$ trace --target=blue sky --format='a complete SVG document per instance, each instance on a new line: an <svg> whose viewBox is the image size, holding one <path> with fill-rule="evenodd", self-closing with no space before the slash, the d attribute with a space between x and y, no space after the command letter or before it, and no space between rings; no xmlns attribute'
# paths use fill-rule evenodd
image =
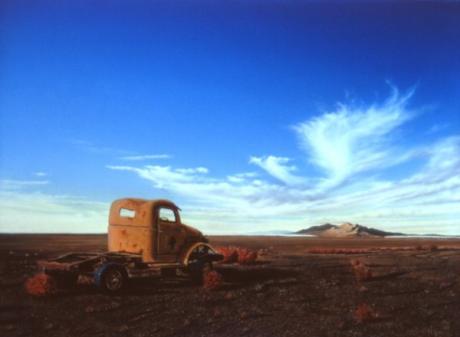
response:
<svg viewBox="0 0 460 337"><path fill-rule="evenodd" d="M170 198L182 207L186 221L209 233L241 233L276 230L295 230L320 223L348 221L390 230L423 233L460 234L460 3L451 2L365 2L233 1L225 2L203 1L164 2L152 1L79 1L75 3L56 1L6 1L0 3L0 230L6 232L105 232L109 202L119 197Z"/></svg>

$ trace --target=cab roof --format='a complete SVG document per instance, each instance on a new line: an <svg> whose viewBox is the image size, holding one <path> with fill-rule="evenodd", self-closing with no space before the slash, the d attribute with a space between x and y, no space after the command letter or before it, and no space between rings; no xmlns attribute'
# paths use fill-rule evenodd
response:
<svg viewBox="0 0 460 337"><path fill-rule="evenodd" d="M176 204L169 200L165 199L149 199L135 198L131 198L127 197L129 198L123 198L113 201L112 205L129 205L127 204L140 206L142 205L159 206L168 206L173 208L180 209L179 208Z"/></svg>
<svg viewBox="0 0 460 337"><path fill-rule="evenodd" d="M130 198L124 198L113 201L110 209L109 220L109 225L120 225L143 226L148 226L151 224L154 217L153 212L156 207L162 206L174 209L175 210L180 210L180 208L170 200L162 199L152 199ZM122 214L122 211L128 211L126 215Z"/></svg>

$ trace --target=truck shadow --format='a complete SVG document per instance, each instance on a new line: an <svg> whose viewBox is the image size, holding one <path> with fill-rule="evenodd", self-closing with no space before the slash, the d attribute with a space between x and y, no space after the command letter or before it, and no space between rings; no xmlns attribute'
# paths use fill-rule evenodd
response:
<svg viewBox="0 0 460 337"><path fill-rule="evenodd" d="M274 282L281 280L292 279L298 276L299 272L280 268L256 265L252 266L218 266L214 269L222 275L224 283L222 289L225 290L237 289L246 287L261 283ZM167 278L162 277L156 278L150 278L131 280L128 288L123 293L127 295L143 295L161 292L162 294L184 290L201 288L201 285L194 282L186 276L179 276L181 277Z"/></svg>
<svg viewBox="0 0 460 337"><path fill-rule="evenodd" d="M277 283L277 281L293 280L298 276L300 272L295 270L270 266L267 264L256 264L247 266L235 265L218 265L213 269L222 275L224 283L221 289L226 290L238 289L263 283L268 285L271 283ZM186 275L178 276L160 276L131 279L127 285L126 289L121 292L116 294L116 296L147 295L175 293L183 291L193 291L193 289L200 289L202 286L193 281ZM100 293L100 290L93 284L80 284L76 287L59 293L59 296L69 296Z"/></svg>
<svg viewBox="0 0 460 337"><path fill-rule="evenodd" d="M298 276L299 272L291 269L291 270L273 267L252 267L248 266L242 267L232 267L216 268L217 271L222 274L225 284L225 289L236 289L261 283L273 282L284 279L292 279Z"/></svg>
<svg viewBox="0 0 460 337"><path fill-rule="evenodd" d="M227 290L238 289L262 283L275 283L279 280L294 279L299 273L295 271L280 268L256 266L219 266L214 269L223 276L224 284L221 290ZM201 285L196 283L186 276L178 276L176 277L152 277L130 280L127 288L120 293L115 296L147 295L175 293L185 291L192 291L195 289L201 289ZM83 285L78 285L76 288L60 293L60 296L69 296L87 294L95 294L100 292L94 285L87 284Z"/></svg>

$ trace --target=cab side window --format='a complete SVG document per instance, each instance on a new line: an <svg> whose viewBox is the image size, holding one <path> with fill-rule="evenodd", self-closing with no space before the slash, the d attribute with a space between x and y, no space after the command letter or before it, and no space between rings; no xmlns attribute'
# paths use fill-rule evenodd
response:
<svg viewBox="0 0 460 337"><path fill-rule="evenodd" d="M131 218L135 218L136 212L133 210L125 208L121 208L119 212L120 217Z"/></svg>
<svg viewBox="0 0 460 337"><path fill-rule="evenodd" d="M169 208L161 207L159 210L159 220L169 222L176 223L176 218L175 214L173 210Z"/></svg>

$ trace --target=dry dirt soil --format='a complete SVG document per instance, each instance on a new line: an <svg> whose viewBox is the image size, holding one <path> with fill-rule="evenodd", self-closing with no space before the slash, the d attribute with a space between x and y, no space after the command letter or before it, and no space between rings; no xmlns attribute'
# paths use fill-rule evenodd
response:
<svg viewBox="0 0 460 337"><path fill-rule="evenodd" d="M33 298L26 293L23 286L25 279L36 272L36 261L72 251L105 251L106 235L0 235L0 336L95 336L312 336L351 336L374 337L381 336L460 337L460 240L382 239L321 239L301 237L209 237L215 246L233 245L259 250L260 258L257 264L244 266L234 265L216 266L226 282L220 290L209 291L193 284L186 278L153 278L133 282L128 290L117 296L102 295L91 284L83 284L48 298ZM307 252L313 248L369 248L370 252L355 254L314 254ZM371 274L364 280L357 280L350 260L359 260ZM358 307L367 309L360 312L356 313Z"/></svg>

